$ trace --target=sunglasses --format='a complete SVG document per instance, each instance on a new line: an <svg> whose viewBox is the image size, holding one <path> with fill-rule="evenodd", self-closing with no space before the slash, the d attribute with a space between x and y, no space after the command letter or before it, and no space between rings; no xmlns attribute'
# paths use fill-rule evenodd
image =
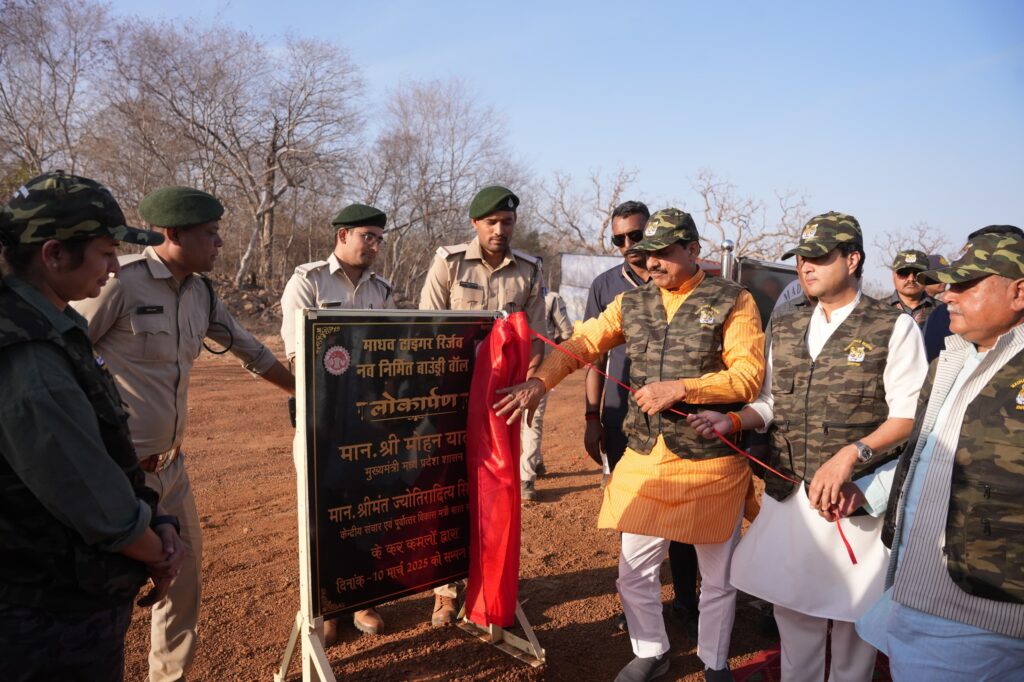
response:
<svg viewBox="0 0 1024 682"><path fill-rule="evenodd" d="M920 271L911 269L901 269L897 270L895 274L902 279L914 276Z"/></svg>
<svg viewBox="0 0 1024 682"><path fill-rule="evenodd" d="M636 230L631 232L612 236L610 240L613 245L617 247L621 247L625 245L627 237L633 244L640 242L643 238L644 234L643 230Z"/></svg>

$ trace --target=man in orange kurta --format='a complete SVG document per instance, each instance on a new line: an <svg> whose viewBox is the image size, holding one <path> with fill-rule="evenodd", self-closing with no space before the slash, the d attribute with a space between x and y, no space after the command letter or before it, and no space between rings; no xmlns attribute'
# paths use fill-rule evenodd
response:
<svg viewBox="0 0 1024 682"><path fill-rule="evenodd" d="M699 236L691 216L675 208L656 212L647 223L642 241L633 248L646 252L650 283L616 297L600 317L586 321L563 348L589 363L617 344L625 343L631 363L630 381L634 402L624 424L629 446L606 487L598 526L622 532L618 585L635 657L617 676L617 682L642 682L667 672L669 644L662 616L659 569L670 540L695 544L702 577L698 647L707 680L732 680L727 665L736 594L729 581L728 569L739 532L745 498L752 481L747 461L722 443L700 440L680 414L713 404L723 411L737 408L758 394L764 371L764 337L753 296L733 282L707 275L698 267ZM542 395L583 364L566 353L554 352L529 381L503 390L507 395L494 407L511 422L526 412L530 417Z"/></svg>

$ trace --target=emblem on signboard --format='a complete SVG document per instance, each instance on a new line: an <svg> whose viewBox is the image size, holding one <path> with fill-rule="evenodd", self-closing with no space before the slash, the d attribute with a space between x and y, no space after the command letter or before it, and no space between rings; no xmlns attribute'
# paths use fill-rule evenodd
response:
<svg viewBox="0 0 1024 682"><path fill-rule="evenodd" d="M335 345L329 348L325 353L323 363L327 372L335 376L339 376L346 372L350 365L350 354L344 347Z"/></svg>

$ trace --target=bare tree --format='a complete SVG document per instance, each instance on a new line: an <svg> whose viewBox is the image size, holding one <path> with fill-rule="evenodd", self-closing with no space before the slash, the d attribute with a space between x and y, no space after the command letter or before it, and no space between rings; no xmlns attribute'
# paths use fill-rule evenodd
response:
<svg viewBox="0 0 1024 682"><path fill-rule="evenodd" d="M734 241L736 255L769 260L778 260L786 249L798 242L801 229L810 216L805 197L792 192L776 193L776 205L770 210L767 204L753 197L741 195L735 185L718 177L711 170L705 169L699 172L692 185L701 198L703 218L701 233L705 241L705 256L713 258L720 253L722 242L727 239Z"/></svg>
<svg viewBox="0 0 1024 682"><path fill-rule="evenodd" d="M277 284L274 262L277 209L288 191L308 186L319 173L338 173L354 147L362 123L354 105L363 90L356 68L341 49L320 41L288 38L281 49L270 50L253 35L221 27L203 30L164 23L131 22L122 27L125 38L116 51L116 82L111 89L113 105L121 118L132 126L133 138L158 157L165 151L146 134L156 126L171 130L179 145L169 150L174 157L187 150L188 160L175 159L163 165L176 177L183 177L237 199L250 218L247 238L233 279L236 287L250 277L272 287Z"/></svg>
<svg viewBox="0 0 1024 682"><path fill-rule="evenodd" d="M526 177L507 147L505 123L492 108L479 105L459 80L408 83L391 94L376 138L352 173L353 198L381 207L389 216L388 239L381 269L393 282L398 299L414 302L437 246L466 241L471 235L467 208L473 196L483 185L501 183L520 190Z"/></svg>
<svg viewBox="0 0 1024 682"><path fill-rule="evenodd" d="M79 143L88 128L89 116L95 108L95 99L90 76L96 73L107 56L110 23L106 5L68 0L38 1L3 0L0 4L0 161L6 169L19 168L32 175L58 166L74 172L79 164Z"/></svg>
<svg viewBox="0 0 1024 682"><path fill-rule="evenodd" d="M620 167L607 176L600 171L594 171L589 175L585 190L577 190L572 177L567 173L556 171L550 183L542 189L544 200L536 219L547 235L560 235L568 248L589 253L604 254L613 252L610 237L611 216L616 206L624 201L626 194L635 182L637 171Z"/></svg>
<svg viewBox="0 0 1024 682"><path fill-rule="evenodd" d="M930 226L927 222L920 221L902 229L890 229L879 235L875 236L872 243L881 255L883 264L890 265L899 251L909 249L918 249L929 255L938 254L946 255L953 246L944 235Z"/></svg>

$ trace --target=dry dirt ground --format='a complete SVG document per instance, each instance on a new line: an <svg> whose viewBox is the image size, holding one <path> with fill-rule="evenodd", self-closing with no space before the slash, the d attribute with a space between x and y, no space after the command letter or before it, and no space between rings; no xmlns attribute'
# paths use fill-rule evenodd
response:
<svg viewBox="0 0 1024 682"><path fill-rule="evenodd" d="M596 528L600 473L582 449L582 373L577 373L557 388L549 402L543 448L548 475L538 481L539 501L524 508L520 598L547 656L547 666L536 670L454 628L432 629L429 624L433 596L425 593L380 606L387 632L379 636L362 635L345 620L340 643L326 651L338 680L610 680L632 657L627 635L613 629L612 619L619 609L615 586L618 544L617 534ZM204 581L199 647L191 680L271 680L282 655L299 602L295 478L291 455L292 428L287 417L284 393L246 373L231 356L215 357L204 352L193 372L190 399L190 424L185 443L188 466L204 531L203 569ZM776 642L761 632L762 617L741 594L731 652L732 667ZM126 677L129 681L146 679L149 632L149 612L137 607L127 639ZM694 642L672 620L667 618L672 650L671 672L664 679L701 680ZM663 569L664 601L672 599L667 562ZM280 338L268 333L263 340L281 356ZM296 655L288 680L302 679Z"/></svg>

